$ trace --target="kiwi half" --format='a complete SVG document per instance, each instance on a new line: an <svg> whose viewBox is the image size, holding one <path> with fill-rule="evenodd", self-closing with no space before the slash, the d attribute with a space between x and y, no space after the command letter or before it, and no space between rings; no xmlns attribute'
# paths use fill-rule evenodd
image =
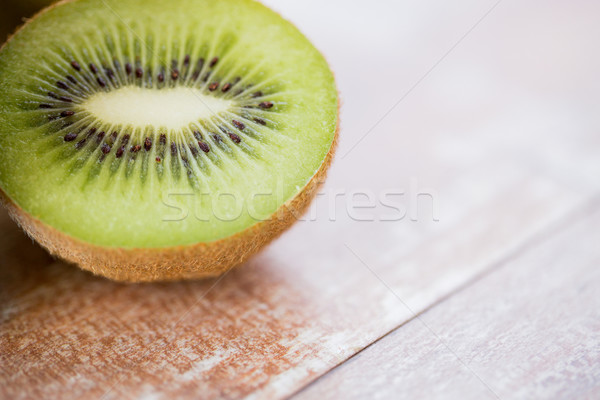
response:
<svg viewBox="0 0 600 400"><path fill-rule="evenodd" d="M12 217L31 235L52 253L94 272L116 280L143 281L195 278L217 275L244 261L291 225L309 204L330 163L337 138L338 101L334 78L324 58L296 28L269 9L251 0L71 0L48 8L28 23L0 50L0 177L2 197Z"/></svg>

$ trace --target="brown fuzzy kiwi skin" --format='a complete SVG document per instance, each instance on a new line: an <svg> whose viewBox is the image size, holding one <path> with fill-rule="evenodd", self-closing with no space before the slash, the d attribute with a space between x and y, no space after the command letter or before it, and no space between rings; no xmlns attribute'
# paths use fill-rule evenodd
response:
<svg viewBox="0 0 600 400"><path fill-rule="evenodd" d="M169 281L206 278L220 275L235 266L243 263L286 230L304 214L325 178L335 152L339 129L336 129L334 140L320 168L298 195L284 204L268 219L257 223L243 231L226 238L212 242L156 249L148 248L131 249L102 247L84 242L59 231L28 214L12 201L0 189L0 201L8 210L10 216L27 234L38 242L52 254L92 272L116 281L135 282Z"/></svg>
<svg viewBox="0 0 600 400"><path fill-rule="evenodd" d="M0 203L7 209L10 216L27 234L53 255L98 275L117 281L134 283L143 282L172 281L208 278L218 276L238 265L242 264L289 228L305 213L325 179L329 168L333 160L338 141L340 124L339 117L340 106L338 102L338 119L333 141L323 162L311 179L297 195L285 203L269 218L229 237L212 242L163 248L117 248L94 245L72 237L46 224L24 211L0 189ZM17 29L0 48L0 52L14 36L32 20L57 6L77 0L61 0L45 8Z"/></svg>

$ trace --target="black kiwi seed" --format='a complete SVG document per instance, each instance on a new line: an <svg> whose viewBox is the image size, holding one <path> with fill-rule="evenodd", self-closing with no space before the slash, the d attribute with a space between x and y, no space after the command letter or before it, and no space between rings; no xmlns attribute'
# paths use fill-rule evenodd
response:
<svg viewBox="0 0 600 400"><path fill-rule="evenodd" d="M81 68L80 64L76 61L72 61L71 64L71 65L76 71L80 71L81 69Z"/></svg>
<svg viewBox="0 0 600 400"><path fill-rule="evenodd" d="M208 88L209 88L210 91L215 91L219 86L219 82L214 82L210 84Z"/></svg>
<svg viewBox="0 0 600 400"><path fill-rule="evenodd" d="M218 57L214 57L211 61L210 64L210 68L212 68L218 63L219 59Z"/></svg>
<svg viewBox="0 0 600 400"><path fill-rule="evenodd" d="M171 74L171 77L173 81L176 81L178 79L179 75L179 71L176 69L174 69Z"/></svg>
<svg viewBox="0 0 600 400"><path fill-rule="evenodd" d="M230 90L232 85L229 83L225 83L227 84L223 85L222 89L221 89L224 93L229 91Z"/></svg>
<svg viewBox="0 0 600 400"><path fill-rule="evenodd" d="M254 121L259 124L265 126L267 125L266 121L265 121L262 119L258 118L254 118Z"/></svg>
<svg viewBox="0 0 600 400"><path fill-rule="evenodd" d="M162 72L160 72L157 77L157 78L160 83L164 82L164 73Z"/></svg>
<svg viewBox="0 0 600 400"><path fill-rule="evenodd" d="M219 143L222 142L223 139L218 134L212 133L211 135L215 141Z"/></svg>
<svg viewBox="0 0 600 400"><path fill-rule="evenodd" d="M75 133L70 133L64 136L64 140L65 142L69 142L74 141L77 137L78 135Z"/></svg>
<svg viewBox="0 0 600 400"><path fill-rule="evenodd" d="M89 66L89 68L92 73L97 74L98 72L98 70L96 66L92 63L90 63Z"/></svg>
<svg viewBox="0 0 600 400"><path fill-rule="evenodd" d="M80 149L81 148L85 145L86 141L86 139L84 138L75 145L76 149Z"/></svg>
<svg viewBox="0 0 600 400"><path fill-rule="evenodd" d="M125 146L120 146L118 150L116 152L116 158L121 158L123 155L125 150Z"/></svg>
<svg viewBox="0 0 600 400"><path fill-rule="evenodd" d="M130 63L126 63L125 66L125 70L127 75L131 75L131 74L133 70L132 65Z"/></svg>
<svg viewBox="0 0 600 400"><path fill-rule="evenodd" d="M263 92L261 91L257 91L259 92L256 92L252 94L252 98L256 98L261 97L263 96Z"/></svg>
<svg viewBox="0 0 600 400"><path fill-rule="evenodd" d="M157 156L155 159L155 160L157 163L161 163L161 161L162 161L160 157Z"/></svg>
<svg viewBox="0 0 600 400"><path fill-rule="evenodd" d="M87 134L85 138L84 137L84 141L86 141L94 135L97 129L96 128L93 128L89 129Z"/></svg>
<svg viewBox="0 0 600 400"><path fill-rule="evenodd" d="M202 135L201 134L198 130L194 130L193 133L194 136L197 140L201 140L202 139Z"/></svg>
<svg viewBox="0 0 600 400"><path fill-rule="evenodd" d="M201 141L198 141L198 144L200 148L204 153L208 153L210 151L210 147L205 143Z"/></svg>
<svg viewBox="0 0 600 400"><path fill-rule="evenodd" d="M97 137L97 142L100 143L104 137L105 136L105 132L100 132Z"/></svg>
<svg viewBox="0 0 600 400"><path fill-rule="evenodd" d="M103 78L99 77L97 79L98 84L102 87L106 87L106 83Z"/></svg>
<svg viewBox="0 0 600 400"><path fill-rule="evenodd" d="M236 120L232 120L233 125L235 125L239 130L243 130L245 129L245 125L243 123Z"/></svg>
<svg viewBox="0 0 600 400"><path fill-rule="evenodd" d="M48 96L50 97L58 100L59 98L59 96L53 92L48 92Z"/></svg>
<svg viewBox="0 0 600 400"><path fill-rule="evenodd" d="M71 75L67 75L66 77L71 83L76 84L77 84L77 83L76 79L72 76Z"/></svg>
<svg viewBox="0 0 600 400"><path fill-rule="evenodd" d="M190 55L186 55L184 59L184 66L188 66L190 62Z"/></svg>
<svg viewBox="0 0 600 400"><path fill-rule="evenodd" d="M136 77L138 78L142 78L143 76L143 69L141 67L137 67L136 70Z"/></svg>
<svg viewBox="0 0 600 400"><path fill-rule="evenodd" d="M71 98L62 96L58 99L63 102L71 103L74 101Z"/></svg>
<svg viewBox="0 0 600 400"><path fill-rule="evenodd" d="M112 149L111 146L106 143L104 143L101 149L102 153L106 155L106 154L110 153L111 149Z"/></svg>
<svg viewBox="0 0 600 400"><path fill-rule="evenodd" d="M231 132L227 132L227 133L232 141L237 144L239 144L241 142L241 138L236 134Z"/></svg>
<svg viewBox="0 0 600 400"><path fill-rule="evenodd" d="M92 128L88 131L87 135L76 144L75 147L78 149L82 148L87 142L88 139L91 138L94 133L96 133L96 128Z"/></svg>
<svg viewBox="0 0 600 400"><path fill-rule="evenodd" d="M40 104L39 107L41 109L51 109L52 107L51 105L47 104Z"/></svg>
<svg viewBox="0 0 600 400"><path fill-rule="evenodd" d="M198 155L198 151L196 147L191 143L190 142L189 147L191 152L194 157Z"/></svg>
<svg viewBox="0 0 600 400"><path fill-rule="evenodd" d="M69 117L74 115L76 113L73 111L64 111L60 113L61 117Z"/></svg>
<svg viewBox="0 0 600 400"><path fill-rule="evenodd" d="M172 156L176 156L177 154L177 147L175 143L173 141L171 144L171 154Z"/></svg>
<svg viewBox="0 0 600 400"><path fill-rule="evenodd" d="M69 88L69 87L66 83L62 81L58 81L56 84L57 87L64 90L68 90Z"/></svg>
<svg viewBox="0 0 600 400"><path fill-rule="evenodd" d="M146 151L150 151L152 147L152 139L149 137L147 137L144 142L144 148Z"/></svg>
<svg viewBox="0 0 600 400"><path fill-rule="evenodd" d="M167 139L165 134L161 134L160 137L159 141L161 145L165 145L166 143L166 139Z"/></svg>
<svg viewBox="0 0 600 400"><path fill-rule="evenodd" d="M259 105L259 107L265 109L269 109L273 107L273 103L269 101L265 101L267 102L261 102Z"/></svg>
<svg viewBox="0 0 600 400"><path fill-rule="evenodd" d="M136 153L140 151L141 149L141 145L136 145L132 146L130 150L132 153Z"/></svg>

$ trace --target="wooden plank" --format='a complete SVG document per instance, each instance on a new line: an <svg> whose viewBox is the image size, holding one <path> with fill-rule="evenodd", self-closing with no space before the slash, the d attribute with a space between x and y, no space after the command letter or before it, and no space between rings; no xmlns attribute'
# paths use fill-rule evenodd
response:
<svg viewBox="0 0 600 400"><path fill-rule="evenodd" d="M599 187L594 174L600 167L597 155L596 114L572 99L591 99L599 92L577 84L577 77L594 77L598 66L595 38L600 28L584 17L594 15L592 4L564 10L535 2L523 11L518 4L499 9L466 40L404 102L381 121L382 115L452 46L493 3L471 1L449 4L419 3L416 12L403 2L382 3L369 12L348 2L327 2L327 6L342 10L340 25L347 42L331 34L331 25L311 23L324 2L301 3L306 12L288 13L323 48L337 73L344 101L342 139L338 157L324 192L313 208L315 218L302 222L247 265L220 280L131 286L108 282L48 258L10 223L3 223L0 254L0 398L153 397L230 397L280 398L289 395L412 317L398 302L361 262L361 258L417 312L434 304L526 245L585 202ZM554 18L536 18L537 13L548 9L564 17L580 16L576 31L537 55L543 58L575 47L591 55L584 66L575 56L534 70L537 60L528 59L519 75L512 64L497 62L532 47L519 33L533 20L542 34L563 26ZM382 221L394 211L376 201L376 208L347 211L353 193L370 192L376 199L387 189L406 192L405 198L393 198L408 215L399 221ZM410 219L418 207L409 201L421 192L432 194L439 209L439 221L432 221L427 195L422 197L416 221ZM561 73L572 84L559 87L549 100L541 86ZM365 80L371 76L386 84L387 90ZM377 123L374 129L352 152L348 152ZM386 40L381 47L373 45L380 37ZM369 213L372 221L356 221ZM526 86L535 77L537 87ZM578 121L567 130L566 121Z"/></svg>
<svg viewBox="0 0 600 400"><path fill-rule="evenodd" d="M320 379L293 398L298 400L335 398L354 399L369 398L488 399L596 398L600 392L600 250L600 211L580 216L578 223L512 261L474 285L403 326Z"/></svg>

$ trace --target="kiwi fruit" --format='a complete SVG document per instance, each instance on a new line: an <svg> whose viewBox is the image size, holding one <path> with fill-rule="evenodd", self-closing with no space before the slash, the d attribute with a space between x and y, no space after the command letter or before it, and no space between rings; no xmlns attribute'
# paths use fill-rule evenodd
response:
<svg viewBox="0 0 600 400"><path fill-rule="evenodd" d="M25 24L0 50L0 197L14 220L51 253L104 277L130 282L189 279L216 276L246 260L294 223L309 205L333 158L338 129L338 96L333 75L322 54L291 24L255 0L67 0L49 7Z"/></svg>

